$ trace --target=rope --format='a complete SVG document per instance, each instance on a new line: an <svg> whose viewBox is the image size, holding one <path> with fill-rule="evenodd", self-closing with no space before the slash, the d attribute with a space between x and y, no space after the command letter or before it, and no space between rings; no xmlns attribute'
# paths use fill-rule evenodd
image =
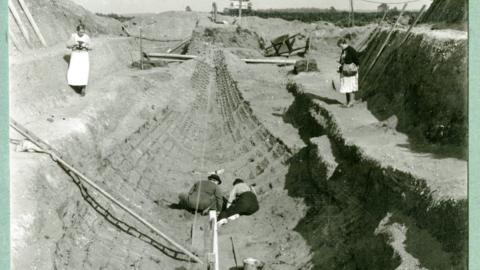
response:
<svg viewBox="0 0 480 270"><path fill-rule="evenodd" d="M205 112L204 129L205 131L204 138L202 146L201 155L201 160L200 164L201 171L205 171L205 157L206 143L208 139L208 117L207 117L210 107L211 84L211 82L210 81L208 86L207 84L207 106ZM194 229L196 226L200 196L201 191L202 183L203 182L199 181L198 191L196 200L195 213L193 223L192 225ZM203 175L198 176L201 178L202 176ZM193 236L192 238L192 244L193 242Z"/></svg>

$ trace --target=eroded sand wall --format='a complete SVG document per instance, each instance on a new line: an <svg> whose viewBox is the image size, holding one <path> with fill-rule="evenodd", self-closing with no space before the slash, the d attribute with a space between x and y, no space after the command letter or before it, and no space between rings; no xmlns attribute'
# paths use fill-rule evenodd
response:
<svg viewBox="0 0 480 270"><path fill-rule="evenodd" d="M304 196L311 208L297 228L307 240L315 253L314 258L321 264L332 262L334 258L325 255L325 250L334 250L335 258L343 258L343 263L355 265L363 269L379 267L383 269L396 268L405 259L393 254L391 249L382 245L394 241L387 235L373 233L383 218L389 213L393 213L392 223L397 222L406 226L406 250L427 269L465 269L467 260L467 203L465 199L438 199L424 180L399 170L387 167L380 162L370 159L364 150L347 141L345 135L338 127L335 117L327 109L316 103L310 95L304 94L296 84L290 84L288 89L296 95L295 103L288 109L289 120L298 127L301 135L310 141L309 145L298 154L297 160L299 169L292 172L302 174L305 181L303 184L292 181L291 186L300 196ZM320 146L313 137L326 135L331 145L331 150ZM343 244L336 246L329 246L330 241ZM371 258L366 261L360 258Z"/></svg>
<svg viewBox="0 0 480 270"><path fill-rule="evenodd" d="M425 145L433 145L444 146L443 155L466 158L468 113L467 108L467 38L465 32L451 30L443 31L429 31L425 26L414 30L410 37L404 43L405 31L400 29L394 32L388 46L384 50L367 76L361 76L367 72L388 34L387 30L381 31L372 36L366 50L363 54L360 72L360 98L368 102L368 107L380 121L395 115L398 120L397 129L411 137L413 144L418 144L420 149Z"/></svg>

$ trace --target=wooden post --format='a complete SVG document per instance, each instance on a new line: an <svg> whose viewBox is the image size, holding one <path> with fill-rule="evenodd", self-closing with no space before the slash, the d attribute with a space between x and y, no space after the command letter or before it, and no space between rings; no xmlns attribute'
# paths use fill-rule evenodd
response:
<svg viewBox="0 0 480 270"><path fill-rule="evenodd" d="M239 0L239 23L241 23L242 15L242 0Z"/></svg>
<svg viewBox="0 0 480 270"><path fill-rule="evenodd" d="M143 52L142 35L142 27L140 27L139 30L139 43L140 49L139 47L140 55L140 69L142 70L144 69L143 60Z"/></svg>
<svg viewBox="0 0 480 270"><path fill-rule="evenodd" d="M11 0L9 0L8 6L10 11L18 25L26 41L27 45L31 46L30 45L30 37L27 30L22 22L19 14L17 10Z"/></svg>
<svg viewBox="0 0 480 270"><path fill-rule="evenodd" d="M31 25L40 41L45 48L47 45L47 44L42 34L29 10L27 5L25 4L24 0L18 0L20 4L20 5L24 12Z"/></svg>
<svg viewBox="0 0 480 270"><path fill-rule="evenodd" d="M353 0L350 0L351 14L351 27L355 26L354 25L354 11Z"/></svg>
<svg viewBox="0 0 480 270"><path fill-rule="evenodd" d="M80 179L86 183L110 201L125 211L138 221L143 224L153 232L161 237L176 248L195 261L202 264L204 263L195 255L182 246L162 232L156 228L150 223L122 203L96 184L95 182L91 180L67 162L48 145L39 138L29 132L29 131L12 119L10 119L10 126L17 131L23 136L28 139L37 146L47 153L57 162L61 164L69 171L75 174Z"/></svg>

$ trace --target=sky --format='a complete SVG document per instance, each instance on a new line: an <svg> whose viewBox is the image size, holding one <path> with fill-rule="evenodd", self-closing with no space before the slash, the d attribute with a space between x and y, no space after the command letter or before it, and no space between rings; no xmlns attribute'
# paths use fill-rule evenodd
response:
<svg viewBox="0 0 480 270"><path fill-rule="evenodd" d="M155 13L172 10L185 10L185 6L190 6L195 11L210 11L213 0L72 0L93 12L108 13ZM254 9L283 8L299 8L303 7L328 8L332 6L339 10L345 10L349 9L350 0L251 0ZM362 0L354 0L354 9L363 10L375 10L378 4L366 2ZM423 4L430 5L433 0L420 0L409 4L407 9L420 9ZM230 0L215 0L220 10L229 5ZM389 3L400 2L404 0L372 0L375 1ZM391 5L396 6L400 9L402 4Z"/></svg>

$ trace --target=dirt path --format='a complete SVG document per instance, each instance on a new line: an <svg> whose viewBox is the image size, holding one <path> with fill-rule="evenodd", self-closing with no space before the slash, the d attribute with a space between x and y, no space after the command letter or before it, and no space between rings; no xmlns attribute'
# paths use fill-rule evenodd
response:
<svg viewBox="0 0 480 270"><path fill-rule="evenodd" d="M339 136L344 139L347 145L355 145L366 158L379 163L386 168L392 168L412 175L417 178L426 180L429 187L435 192L433 196L438 200L452 199L457 200L465 199L467 195L467 162L459 159L451 158L438 158L432 154L424 153L418 153L412 150L407 136L395 130L396 126L394 118L380 122L368 111L366 102L357 102L353 108L344 108L345 96L332 89L332 78L335 83L336 87L339 88L338 76L335 72L336 63L333 57L321 62L320 68L323 72L315 74L300 74L293 79L304 86L303 90L313 102L326 111L318 113L319 121L324 121L326 113L328 120L336 126Z"/></svg>

